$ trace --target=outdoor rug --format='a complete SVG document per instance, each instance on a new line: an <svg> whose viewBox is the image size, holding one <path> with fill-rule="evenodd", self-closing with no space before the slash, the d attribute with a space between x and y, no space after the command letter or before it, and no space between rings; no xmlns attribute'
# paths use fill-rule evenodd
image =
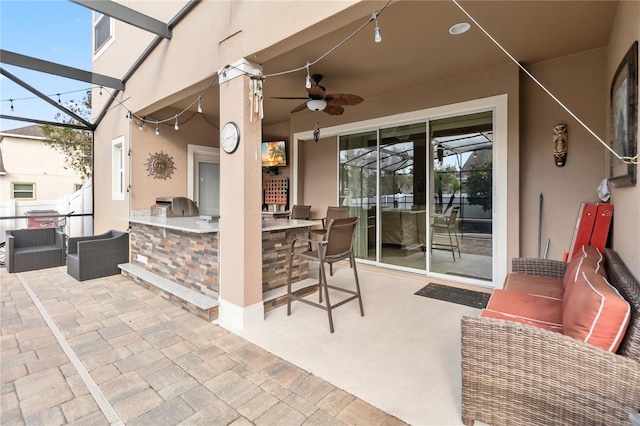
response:
<svg viewBox="0 0 640 426"><path fill-rule="evenodd" d="M485 308L489 300L490 294L471 290L447 286L433 283L430 283L415 293L417 295L431 298L453 303L460 304L480 309Z"/></svg>

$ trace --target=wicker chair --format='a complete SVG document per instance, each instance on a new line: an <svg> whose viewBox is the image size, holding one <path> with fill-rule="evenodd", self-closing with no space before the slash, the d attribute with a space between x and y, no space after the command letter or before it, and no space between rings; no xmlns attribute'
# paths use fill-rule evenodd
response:
<svg viewBox="0 0 640 426"><path fill-rule="evenodd" d="M509 321L465 316L462 320L462 418L465 425L472 425L475 419L494 426L507 425L613 425L630 424L629 415L640 411L640 285L614 251L606 248L604 254L608 280L631 305L631 318L625 337L616 353L612 353L561 334ZM537 259L536 262L514 261L514 273L517 264L530 269L516 272L543 275L538 268L531 268L535 263L558 276L564 273L561 262Z"/></svg>
<svg viewBox="0 0 640 426"><path fill-rule="evenodd" d="M291 315L291 300L297 300L327 311L329 323L330 333L334 332L332 313L333 309L353 300L358 300L361 316L364 316L362 300L353 251L353 243L358 217L345 218L330 221L325 236L322 241L317 241L306 238L297 238L292 241L290 250L287 287L287 315ZM291 291L291 286L293 263L293 256L297 256L303 259L317 261L319 265L319 281L314 285L318 287L319 302L315 303ZM330 263L349 258L353 270L355 282L355 291L327 284L325 264ZM339 291L351 295L332 305L329 298L329 289ZM303 251L294 251L298 242L308 243L315 248ZM323 303L323 296L326 301Z"/></svg>
<svg viewBox="0 0 640 426"><path fill-rule="evenodd" d="M118 266L120 264L129 262L129 233L111 230L103 234L94 236L78 237L69 238L69 251L67 259L67 273L79 281L120 274L120 270Z"/></svg>
<svg viewBox="0 0 640 426"><path fill-rule="evenodd" d="M40 228L36 229L6 230L6 252L5 265L9 273L14 273L48 268L65 265L65 255L66 249L65 234L57 228Z"/></svg>

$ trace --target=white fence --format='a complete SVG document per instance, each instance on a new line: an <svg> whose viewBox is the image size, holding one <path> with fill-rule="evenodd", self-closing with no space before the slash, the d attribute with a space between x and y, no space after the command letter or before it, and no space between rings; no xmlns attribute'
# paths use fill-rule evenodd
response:
<svg viewBox="0 0 640 426"><path fill-rule="evenodd" d="M90 216L71 217L66 220L65 233L71 237L93 235L93 192L92 181L90 180L83 185L81 189L70 195L54 200L23 201L12 199L6 202L0 203L0 217L19 217L30 216L37 217L32 212L41 211L54 211L61 215L72 213L74 215L88 214ZM5 231L8 230L29 228L29 218L21 218L19 219L4 219L0 220L0 242L5 241ZM65 220L64 216L56 219Z"/></svg>

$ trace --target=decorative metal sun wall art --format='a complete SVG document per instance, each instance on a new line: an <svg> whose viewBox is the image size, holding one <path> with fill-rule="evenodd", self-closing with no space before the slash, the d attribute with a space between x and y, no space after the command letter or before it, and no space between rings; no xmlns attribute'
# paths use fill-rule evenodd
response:
<svg viewBox="0 0 640 426"><path fill-rule="evenodd" d="M160 153L150 154L150 155L146 162L146 166L149 176L153 176L154 179L170 179L175 169L173 158L161 151Z"/></svg>

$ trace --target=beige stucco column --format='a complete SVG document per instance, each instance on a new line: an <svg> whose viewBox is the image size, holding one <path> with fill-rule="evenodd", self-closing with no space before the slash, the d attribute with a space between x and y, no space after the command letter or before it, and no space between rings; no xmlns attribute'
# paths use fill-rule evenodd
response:
<svg viewBox="0 0 640 426"><path fill-rule="evenodd" d="M229 122L235 123L239 129L240 141L237 150L230 154L220 149L220 239L219 258L220 272L219 322L221 326L233 331L239 331L250 325L264 320L264 309L262 299L262 233L261 228L262 178L260 158L260 145L262 137L261 119L251 121L251 105L249 99L249 77L237 69L253 72L262 68L243 59L233 64L232 68L220 71L220 131Z"/></svg>

